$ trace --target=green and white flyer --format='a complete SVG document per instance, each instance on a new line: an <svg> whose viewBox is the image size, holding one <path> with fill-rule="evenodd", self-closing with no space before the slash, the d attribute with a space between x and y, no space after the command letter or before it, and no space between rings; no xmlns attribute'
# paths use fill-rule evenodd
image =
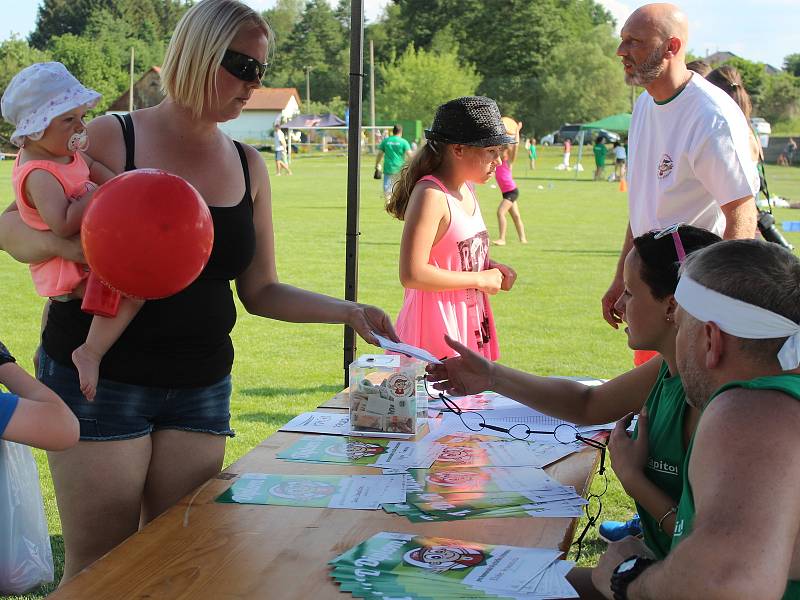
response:
<svg viewBox="0 0 800 600"><path fill-rule="evenodd" d="M326 508L377 509L385 502L404 502L406 494L406 481L404 475L368 475L350 476L328 475L300 475L245 473L240 476L231 487L218 497L215 501L222 503L255 504Z"/></svg>
<svg viewBox="0 0 800 600"><path fill-rule="evenodd" d="M396 441L382 438L343 437L321 436L304 436L289 448L278 453L277 457L288 461L305 462L334 463L387 468L430 467L445 447L443 444L431 443Z"/></svg>
<svg viewBox="0 0 800 600"><path fill-rule="evenodd" d="M473 598L498 598L531 599L553 597L569 598L578 596L564 578L573 564L559 560L560 550L487 544L442 538L425 537L412 534L381 532L331 561L333 578L340 584L342 591L350 591L355 597L374 598L415 598L431 600Z"/></svg>

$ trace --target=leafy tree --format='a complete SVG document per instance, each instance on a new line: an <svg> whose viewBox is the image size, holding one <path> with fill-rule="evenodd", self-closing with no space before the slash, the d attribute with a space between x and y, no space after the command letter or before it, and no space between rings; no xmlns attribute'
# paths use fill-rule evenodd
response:
<svg viewBox="0 0 800 600"><path fill-rule="evenodd" d="M539 108L535 120L536 130L554 129L564 122L587 122L620 112L624 112L630 109L629 97L630 91L625 84L618 62L613 58L612 39L598 30L598 35L581 40L561 42L550 54L546 73L539 88Z"/></svg>
<svg viewBox="0 0 800 600"><path fill-rule="evenodd" d="M790 120L800 116L800 79L788 72L782 72L768 78L766 88L759 103L757 114L773 123Z"/></svg>
<svg viewBox="0 0 800 600"><path fill-rule="evenodd" d="M748 92L754 106L758 106L766 86L768 77L764 63L758 62L753 62L740 57L733 57L724 64L734 67L739 71L745 88Z"/></svg>
<svg viewBox="0 0 800 600"><path fill-rule="evenodd" d="M787 55L784 59L784 69L788 72L795 76L800 77L800 53L792 53L794 54Z"/></svg>
<svg viewBox="0 0 800 600"><path fill-rule="evenodd" d="M45 48L52 38L67 34L79 36L85 33L93 15L102 11L108 11L117 18L126 22L134 32L139 31L145 23L149 24L158 38L165 39L171 34L178 20L189 6L184 0L138 0L134 3L127 0L44 0L38 11L35 30L31 34L29 40L34 47L41 49Z"/></svg>
<svg viewBox="0 0 800 600"><path fill-rule="evenodd" d="M270 26L273 32L275 39L275 47L276 51L274 56L279 57L281 51L286 44L303 11L303 0L278 0L273 8L263 11L262 16Z"/></svg>
<svg viewBox="0 0 800 600"><path fill-rule="evenodd" d="M472 66L461 64L455 53L433 53L411 46L393 63L379 67L384 84L376 93L376 107L381 117L389 120L406 119L418 119L426 123L431 122L437 106L453 98L474 94L481 79Z"/></svg>
<svg viewBox="0 0 800 600"><path fill-rule="evenodd" d="M53 56L65 65L70 72L86 86L94 89L103 95L102 100L92 112L96 114L101 113L108 104L117 98L122 91L127 87L127 77L125 72L118 68L109 68L108 56L104 49L93 40L87 37L81 37L71 34L65 34L51 39L49 47Z"/></svg>
<svg viewBox="0 0 800 600"><path fill-rule="evenodd" d="M611 14L593 0L494 0L490 5L483 0L394 0L380 28L375 27L375 32L386 40L385 46L380 48L378 61L389 62L393 54L398 55L409 45L428 50L447 42L456 48L461 63L471 63L482 79L477 92L496 98L504 112L531 124L537 123L541 81L551 73L550 57L555 47L562 43L577 43L598 35L615 40L610 26L597 30L596 25L613 25ZM613 58L612 45L603 43L606 52Z"/></svg>
<svg viewBox="0 0 800 600"><path fill-rule="evenodd" d="M280 57L276 57L274 69L268 80L272 86L279 82L301 89L305 89L305 68L311 67L310 77L312 96L314 100L325 102L336 96L348 97L348 83L349 43L344 26L326 0L308 0L303 13L294 28Z"/></svg>

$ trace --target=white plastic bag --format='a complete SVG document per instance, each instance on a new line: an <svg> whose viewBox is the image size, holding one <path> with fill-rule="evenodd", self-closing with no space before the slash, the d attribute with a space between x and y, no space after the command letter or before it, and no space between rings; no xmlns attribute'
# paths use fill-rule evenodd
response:
<svg viewBox="0 0 800 600"><path fill-rule="evenodd" d="M27 446L0 440L0 594L6 593L19 594L45 583L53 582L54 572L52 553L40 489L37 466L30 450Z"/></svg>

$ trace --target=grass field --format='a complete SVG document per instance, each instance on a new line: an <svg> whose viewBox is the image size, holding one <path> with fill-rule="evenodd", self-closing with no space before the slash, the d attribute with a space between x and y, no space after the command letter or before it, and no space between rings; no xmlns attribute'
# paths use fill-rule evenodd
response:
<svg viewBox="0 0 800 600"><path fill-rule="evenodd" d="M584 171L575 181L574 174L553 170L560 157L560 148L540 148L537 170L529 171L521 157L514 171L520 191L519 201L530 244L518 244L510 222L507 247L491 247L493 259L512 265L519 274L514 290L492 298L504 363L542 375L586 375L609 378L633 366L624 333L612 329L601 319L599 300L610 282L626 226L627 195L618 191L617 184L591 181L592 157L583 157ZM239 317L233 336L237 354L234 369L233 426L238 434L228 443L225 465L235 461L297 413L314 408L343 387L342 327L326 325L298 325L269 321L246 315L239 305ZM344 157L302 158L293 163L294 176L272 177L278 270L283 281L335 296L343 296L345 243L346 163ZM359 267L359 300L381 306L394 317L403 298L396 270L402 224L384 213L379 181L371 179L372 157L365 158L362 173L361 224ZM0 337L27 370L32 371L32 356L38 340L42 299L35 295L26 267L0 252L0 305L5 316L0 325ZM36 452L56 563L63 559L61 528L44 452ZM800 169L770 167L768 174L772 194L800 200ZM632 505L611 473L602 519L628 517ZM478 190L482 211L492 237L497 234L495 213L500 193L486 184ZM0 205L11 202L11 161L0 162ZM604 544L591 532L580 564L593 565ZM800 219L800 211L777 209L777 221ZM50 592L52 585L22 598L40 598ZM800 247L800 233L787 235L788 240ZM595 478L595 488L603 488L601 478ZM371 348L361 342L359 354ZM57 564L56 581L62 565Z"/></svg>

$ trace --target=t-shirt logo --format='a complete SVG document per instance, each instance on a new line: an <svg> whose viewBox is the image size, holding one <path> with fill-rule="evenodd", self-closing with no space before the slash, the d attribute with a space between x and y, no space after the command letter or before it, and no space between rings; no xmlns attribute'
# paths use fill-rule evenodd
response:
<svg viewBox="0 0 800 600"><path fill-rule="evenodd" d="M671 158L668 154L664 154L659 165L657 174L659 179L667 177L672 170L674 166L674 164Z"/></svg>

